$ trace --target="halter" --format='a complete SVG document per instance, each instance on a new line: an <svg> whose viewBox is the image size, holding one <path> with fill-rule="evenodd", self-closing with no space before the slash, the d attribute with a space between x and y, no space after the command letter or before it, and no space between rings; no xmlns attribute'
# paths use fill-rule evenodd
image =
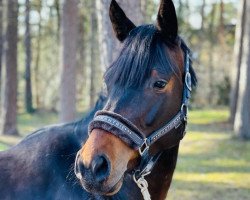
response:
<svg viewBox="0 0 250 200"><path fill-rule="evenodd" d="M89 126L89 134L94 128L99 128L107 131L118 137L131 147L139 151L141 158L141 162L139 166L133 173L133 177L135 182L141 190L143 196L145 200L150 200L150 195L148 191L148 184L144 177L151 173L152 170L162 153L160 152L153 156L149 155L149 150L150 146L164 136L171 134L171 131L176 129L182 124L184 124L184 128L183 132L176 134L177 139L180 140L184 137L186 130L187 119L188 105L191 94L191 84L190 63L190 59L189 52L190 51L186 50L185 55L185 61L184 72L185 76L183 90L182 104L179 112L168 122L164 126L157 130L153 132L146 138L141 131L131 122L120 115L109 111L98 111Z"/></svg>

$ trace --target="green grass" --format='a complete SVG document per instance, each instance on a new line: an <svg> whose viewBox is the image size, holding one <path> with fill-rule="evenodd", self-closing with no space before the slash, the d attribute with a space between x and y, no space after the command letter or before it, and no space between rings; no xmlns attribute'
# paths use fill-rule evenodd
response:
<svg viewBox="0 0 250 200"><path fill-rule="evenodd" d="M18 115L18 130L20 135L19 137L15 137L7 136L0 135L0 151L5 149L19 142L22 138L36 130L47 125L53 124L58 122L58 117L56 113L50 112L41 111L38 113L31 114L23 113Z"/></svg>
<svg viewBox="0 0 250 200"><path fill-rule="evenodd" d="M6 136L0 135L0 151L5 149L19 142L22 138L38 129L49 125L58 123L58 116L55 112L43 111L43 110L33 114L22 113L18 115L18 126L19 136L17 137ZM77 113L78 119L86 113L86 111L85 111L81 113Z"/></svg>
<svg viewBox="0 0 250 200"><path fill-rule="evenodd" d="M50 112L46 112L44 111L37 114L26 114L28 113L19 114L18 119L18 129L20 133L21 136L24 136L28 134L26 133L30 133L44 126L56 123L58 122L58 117L56 113Z"/></svg>
<svg viewBox="0 0 250 200"><path fill-rule="evenodd" d="M244 142L232 137L232 133L229 126L226 122L228 118L228 111L224 109L215 110L211 109L205 110L195 110L190 112L188 130L187 134L181 143L177 166L167 200L246 200L250 199L250 142ZM53 113L47 113L45 112L32 115L26 114L22 114L18 116L18 127L21 134L20 138L0 136L0 150L3 150L16 143L26 134L46 125L52 124L57 122L57 115Z"/></svg>
<svg viewBox="0 0 250 200"><path fill-rule="evenodd" d="M189 200L246 200L250 199L250 142L244 142L233 138L228 126L225 122L228 117L228 112L225 110L202 110L198 111L192 111L190 114L190 124L188 133L181 143L177 167L169 193L168 200L174 200L178 199Z"/></svg>

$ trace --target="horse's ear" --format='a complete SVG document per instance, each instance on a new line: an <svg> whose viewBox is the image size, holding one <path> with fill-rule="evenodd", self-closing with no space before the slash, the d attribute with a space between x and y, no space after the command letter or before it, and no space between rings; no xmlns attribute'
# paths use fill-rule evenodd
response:
<svg viewBox="0 0 250 200"><path fill-rule="evenodd" d="M110 6L109 14L112 24L113 28L117 38L122 42L125 40L128 35L130 31L136 27L127 17L123 11L115 0L112 0Z"/></svg>
<svg viewBox="0 0 250 200"><path fill-rule="evenodd" d="M173 0L161 0L157 18L157 27L161 33L165 41L175 41L176 38L178 33L178 25L176 13L174 5L172 1Z"/></svg>

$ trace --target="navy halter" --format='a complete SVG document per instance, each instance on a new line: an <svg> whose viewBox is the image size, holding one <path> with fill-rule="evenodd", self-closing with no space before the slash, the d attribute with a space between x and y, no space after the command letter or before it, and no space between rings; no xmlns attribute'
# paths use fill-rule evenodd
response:
<svg viewBox="0 0 250 200"><path fill-rule="evenodd" d="M162 127L157 130L153 132L147 137L131 122L120 115L116 113L108 111L98 111L89 126L89 134L93 129L97 128L105 130L114 135L118 137L131 147L139 151L141 158L141 162L138 168L134 172L134 177L135 181L147 175L151 172L153 168L160 156L162 152L160 152L153 156L149 155L149 150L150 146L163 137L171 133L171 131L177 129L180 125L184 125L183 131L174 135L179 142L184 136L186 131L187 118L188 106L189 100L191 96L191 85L190 62L190 57L189 52L187 49L185 52L185 60L184 73L185 77L184 80L182 104L179 112L169 121ZM175 146L176 144L171 145Z"/></svg>
<svg viewBox="0 0 250 200"><path fill-rule="evenodd" d="M189 71L190 65L189 60L190 60L189 56L189 52L185 52L185 75L183 93L182 104L179 112L168 122L164 126L157 130L153 132L146 138L141 132L134 124L123 117L119 114L108 111L98 111L95 116L93 121L90 124L89 129L89 133L95 128L102 128L107 131L109 131L121 139L130 146L135 149L139 150L140 155L143 155L146 150L154 143L161 138L173 130L178 128L183 122L186 123L187 119L187 108L191 92L191 76ZM183 131L182 137L184 136L185 130ZM99 127L100 123L103 126Z"/></svg>

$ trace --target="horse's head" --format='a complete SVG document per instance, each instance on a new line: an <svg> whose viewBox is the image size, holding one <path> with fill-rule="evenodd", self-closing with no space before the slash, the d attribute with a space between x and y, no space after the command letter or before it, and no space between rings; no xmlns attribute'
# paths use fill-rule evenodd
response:
<svg viewBox="0 0 250 200"><path fill-rule="evenodd" d="M136 141L136 136L138 133L139 138L146 138L169 121L180 111L182 103L185 74L184 64L185 58L185 51L188 51L183 42L177 35L178 30L175 9L171 0L162 0L157 19L157 25L145 25L137 27L128 19L117 3L113 0L110 7L110 16L114 30L118 39L124 44L120 54L117 59L107 70L104 77L107 88L108 95L106 104L102 111L96 114L97 119L92 122L89 127L89 138L78 153L76 161L75 171L83 186L86 190L91 192L108 195L112 195L119 191L122 184L125 173L130 172L137 167L140 161L139 146L140 141ZM181 132L183 128L183 123L175 129L171 130L167 135L162 137L150 146L150 154L154 155L179 143L180 137L176 137L176 133ZM129 131L135 132L133 136L130 135ZM193 73L192 68L190 72Z"/></svg>

